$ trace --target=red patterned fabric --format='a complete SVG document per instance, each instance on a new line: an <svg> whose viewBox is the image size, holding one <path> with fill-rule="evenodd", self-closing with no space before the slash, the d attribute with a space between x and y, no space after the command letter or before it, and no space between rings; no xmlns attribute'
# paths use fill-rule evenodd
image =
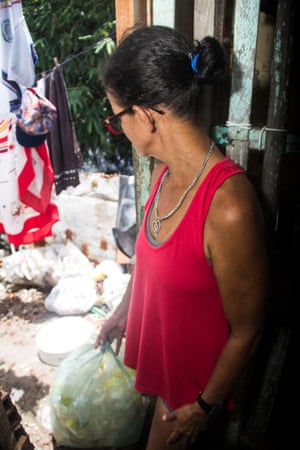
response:
<svg viewBox="0 0 300 450"><path fill-rule="evenodd" d="M21 146L16 139L15 126L15 118L11 117L0 122L0 232L5 233L10 243L15 245L28 244L38 241L52 234L52 225L59 220L59 214L57 206L51 200L54 177L46 142L35 148L26 148Z"/></svg>

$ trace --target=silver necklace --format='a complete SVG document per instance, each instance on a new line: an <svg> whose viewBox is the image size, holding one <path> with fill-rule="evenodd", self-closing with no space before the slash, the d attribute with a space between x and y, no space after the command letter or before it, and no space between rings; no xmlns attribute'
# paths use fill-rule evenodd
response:
<svg viewBox="0 0 300 450"><path fill-rule="evenodd" d="M158 216L158 205L161 192L164 181L166 177L169 173L169 169L167 169L162 178L155 197L154 206L154 214L155 216L152 222L152 229L156 240L161 227L161 222L169 218L180 208L184 201L187 195L199 179L203 172L209 159L212 154L214 150L215 143L211 141L210 147L199 169L195 175L190 185L186 189L183 193L178 202L176 206L167 214L163 216Z"/></svg>

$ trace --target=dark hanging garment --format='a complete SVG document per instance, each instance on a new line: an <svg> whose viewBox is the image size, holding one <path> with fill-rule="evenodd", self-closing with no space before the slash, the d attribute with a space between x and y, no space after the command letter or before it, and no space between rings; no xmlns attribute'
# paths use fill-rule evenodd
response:
<svg viewBox="0 0 300 450"><path fill-rule="evenodd" d="M61 67L58 65L50 74L46 79L45 92L45 96L56 106L57 112L57 119L54 125L48 134L47 141L53 169L54 173L54 180L56 195L62 191L70 186L77 186L80 182L78 169L82 161L80 150L78 144L69 106L66 87Z"/></svg>

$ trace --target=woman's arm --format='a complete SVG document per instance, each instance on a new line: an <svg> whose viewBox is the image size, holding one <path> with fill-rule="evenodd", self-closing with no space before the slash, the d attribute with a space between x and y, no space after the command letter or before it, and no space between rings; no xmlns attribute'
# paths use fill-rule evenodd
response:
<svg viewBox="0 0 300 450"><path fill-rule="evenodd" d="M230 326L230 337L219 358L202 396L207 403L220 403L231 393L237 381L252 355L262 332L265 317L268 282L268 267L262 213L252 186L243 175L238 175L227 180L217 192L213 201L205 228L206 253L212 264L222 299L224 310Z"/></svg>
<svg viewBox="0 0 300 450"><path fill-rule="evenodd" d="M126 290L123 296L122 300L110 316L102 322L102 326L94 344L95 348L105 343L105 341L109 341L111 344L114 339L116 339L116 354L119 353L123 337L125 336L125 332L129 307L130 303L132 283L133 274L132 274L127 286Z"/></svg>
<svg viewBox="0 0 300 450"><path fill-rule="evenodd" d="M204 235L205 251L207 258L213 267L222 299L223 307L229 323L230 331L230 336L222 352L219 357L209 380L202 393L201 397L209 406L223 403L233 391L237 382L250 359L256 347L262 331L265 317L268 282L268 272L267 255L262 222L262 215L253 190L243 176L236 176L227 180L216 193L207 218ZM186 405L174 411L163 416L163 420L169 422L176 421L173 431L170 435L168 441L169 445L176 443L179 439L188 437L191 441L202 431L206 429L210 417L199 405L196 399L194 403Z"/></svg>

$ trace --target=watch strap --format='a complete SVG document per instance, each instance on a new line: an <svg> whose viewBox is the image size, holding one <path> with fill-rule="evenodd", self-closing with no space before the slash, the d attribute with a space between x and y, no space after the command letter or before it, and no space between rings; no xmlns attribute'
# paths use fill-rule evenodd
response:
<svg viewBox="0 0 300 450"><path fill-rule="evenodd" d="M222 405L220 404L210 404L205 401L202 397L202 392L200 392L197 398L197 401L199 405L207 414L211 416L212 415L219 411L221 408L222 410Z"/></svg>

